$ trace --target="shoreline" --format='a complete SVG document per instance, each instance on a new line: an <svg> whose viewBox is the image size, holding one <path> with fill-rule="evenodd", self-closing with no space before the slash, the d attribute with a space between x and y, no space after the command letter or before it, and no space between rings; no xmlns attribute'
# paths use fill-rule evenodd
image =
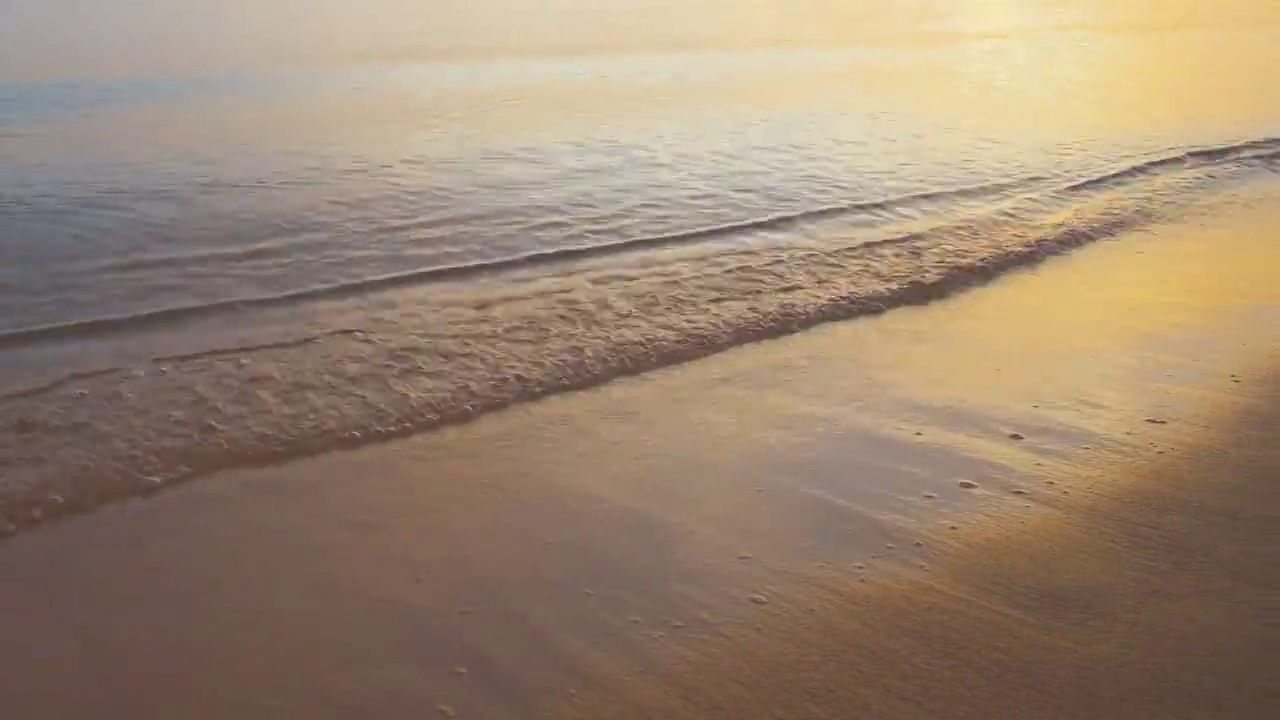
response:
<svg viewBox="0 0 1280 720"><path fill-rule="evenodd" d="M1126 184L1125 194L1104 195L1114 182L1201 185L1223 181L1198 165L1208 163L1224 176L1255 173L1275 158L1273 139L1161 158L1067 190L1083 193L1069 209L1051 213L1051 198L1014 198L998 212L880 240L818 250L803 247L717 268L691 265L710 277L689 282L679 260L647 281L644 271L612 287L607 277L622 270L579 267L580 277L530 279L523 290L459 289L447 300L408 293L381 310L330 307L302 324L288 341L234 343L230 349L158 355L0 397L0 468L0 536L134 496L147 495L221 471L275 465L328 452L401 439L525 403L671 367L836 322L937 302L1102 241L1176 226L1170 217L1208 213L1173 207L1176 198L1153 187L1149 196ZM1223 189L1213 203L1241 202L1239 192ZM956 233L974 245L958 248L947 239ZM825 273L825 284L808 276Z"/></svg>
<svg viewBox="0 0 1280 720"><path fill-rule="evenodd" d="M552 397L420 436L213 478L41 527L0 544L0 690L15 718L415 717L844 717L1186 717L1267 717L1265 591L1276 583L1267 533L1275 526L1277 456L1268 429L1280 424L1277 252L1272 211L1254 209L1201 224L1163 227L1088 248L941 302L816 329L578 393Z"/></svg>

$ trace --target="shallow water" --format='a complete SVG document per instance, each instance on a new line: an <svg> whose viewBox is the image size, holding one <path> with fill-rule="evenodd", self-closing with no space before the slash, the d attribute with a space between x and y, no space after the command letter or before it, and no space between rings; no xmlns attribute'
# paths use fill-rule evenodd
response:
<svg viewBox="0 0 1280 720"><path fill-rule="evenodd" d="M527 33L513 16L461 17L426 3L426 14L458 32L415 36L381 25L388 46L272 56L248 42L240 59L188 52L152 62L115 48L112 64L24 61L21 27L38 33L41 9L19 8L0 82L0 490L22 517L52 491L83 504L240 462L266 460L404 433L536 396L597 382L830 320L921 302L1066 249L1240 198L1270 203L1280 160L1280 99L1269 85L1280 58L1280 4L1228 2L1208 13L1189 3L1081 3L1067 15L1045 3L897 3L857 12L801 2L790 10L730 9L715 3L664 30L671 2L643 0L604 20L589 5L561 2Z"/></svg>

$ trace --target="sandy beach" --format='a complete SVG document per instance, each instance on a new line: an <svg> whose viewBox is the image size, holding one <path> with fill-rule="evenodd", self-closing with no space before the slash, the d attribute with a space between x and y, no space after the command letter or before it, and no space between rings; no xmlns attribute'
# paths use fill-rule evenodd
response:
<svg viewBox="0 0 1280 720"><path fill-rule="evenodd" d="M230 472L35 528L0 543L0 716L7 720L237 718L1268 718L1280 715L1277 525L1280 512L1280 250L1276 208L1244 201L1222 216L1135 231L939 302L831 325L592 389L523 405L438 431L272 467Z"/></svg>

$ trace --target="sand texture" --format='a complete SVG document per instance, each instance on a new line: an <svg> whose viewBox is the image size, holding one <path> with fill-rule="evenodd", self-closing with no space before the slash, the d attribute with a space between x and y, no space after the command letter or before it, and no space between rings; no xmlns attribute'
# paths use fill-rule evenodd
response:
<svg viewBox="0 0 1280 720"><path fill-rule="evenodd" d="M1156 225L937 303L837 324L589 390L530 403L437 432L272 467L230 473L36 528L0 545L0 718L19 720L192 718L1019 718L1270 718L1280 716L1280 557L1280 246L1274 242L1275 210L1254 206L1194 225Z"/></svg>

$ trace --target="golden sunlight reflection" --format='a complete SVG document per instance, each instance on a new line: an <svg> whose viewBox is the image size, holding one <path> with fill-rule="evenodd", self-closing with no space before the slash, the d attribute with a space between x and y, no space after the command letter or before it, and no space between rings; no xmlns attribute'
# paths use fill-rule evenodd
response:
<svg viewBox="0 0 1280 720"><path fill-rule="evenodd" d="M1009 133L1030 137L1159 131L1173 134L1185 127L1280 115L1280 94L1258 91L1280 62L1280 45L1247 25L1200 28L1168 21L1168 27L1124 33L1114 30L1132 19L1106 3L1081 3L1047 23L1036 0L991 0L963 3L912 3L854 7L824 3L753 3L730 11L716 3L680 10L653 2L627 3L607 18L565 0L548 11L574 17L567 30L543 37L536 26L507 27L503 18L457 8L430 21L432 7L402 11L431 27L464 28L447 42L471 43L481 59L468 52L455 56L435 37L406 36L376 51L333 36L329 57L364 57L398 47L390 56L409 61L447 54L449 66L421 65L422 83L400 82L370 94L356 107L334 96L274 107L278 114L237 120L278 127L277 134L427 131L434 123L515 138L574 123L585 131L622 122L633 126L675 112L708 121L722 121L763 108L800 117L812 112L840 112L853 119L874 112L942 115L939 119L991 135ZM524 73L506 80L481 58L489 52L536 53L521 60ZM690 20L679 27L649 21L670 14ZM728 46L755 48L734 53L690 50ZM592 53L639 48L645 52L623 56ZM441 87L441 76L456 76L459 80ZM1169 18L1184 17L1168 2ZM176 122L161 134L193 124Z"/></svg>
<svg viewBox="0 0 1280 720"><path fill-rule="evenodd" d="M845 2L818 0L773 1L595 0L476 0L472 2L391 0L289 2L285 0L145 0L127 4L50 1L12 6L0 31L0 74L17 77L158 74L249 65L433 59L538 54L683 51L775 47L847 47L949 42L966 38L1016 36L1075 28L1095 33L1161 31L1192 28L1273 25L1280 21L1280 9L1271 0L1228 0L1211 4L1185 0L1082 1L1067 5L1047 0L852 0ZM88 32L98 27L111 29L109 33Z"/></svg>
<svg viewBox="0 0 1280 720"><path fill-rule="evenodd" d="M1007 402L1010 397L1032 397L1056 387L1099 384L1087 378L1106 372L1116 360L1124 363L1123 371L1134 375L1129 383L1110 383L1113 393L1128 393L1134 405L1154 381L1137 360L1147 353L1169 352L1161 344L1166 338L1223 336L1230 339L1184 355L1187 365L1207 363L1211 356L1234 362L1241 373L1266 360L1265 337L1260 344L1240 343L1232 329L1266 325L1264 313L1280 308L1280 244L1258 241L1270 235L1280 214L1263 203L1248 201L1226 205L1207 222L1164 226L1124 237L1122 242L1101 244L1055 262L1051 268L1008 278L999 290L979 291L956 301L964 308L942 332L930 326L928 342L951 348L944 356L897 343L897 351L885 357L875 350L879 343L867 341L858 350L859 361L871 363L887 374L909 379L914 391L976 397L985 394L995 402ZM924 313L906 313L899 323L885 322L892 334L908 334ZM1020 292L1021 302L1005 303L1005 292ZM846 333L855 337L865 333L856 327Z"/></svg>
<svg viewBox="0 0 1280 720"><path fill-rule="evenodd" d="M0 720L91 717L312 718L862 718L1241 718L1274 683L1274 657L1255 627L1274 589L1280 375L1280 0L0 0Z"/></svg>

